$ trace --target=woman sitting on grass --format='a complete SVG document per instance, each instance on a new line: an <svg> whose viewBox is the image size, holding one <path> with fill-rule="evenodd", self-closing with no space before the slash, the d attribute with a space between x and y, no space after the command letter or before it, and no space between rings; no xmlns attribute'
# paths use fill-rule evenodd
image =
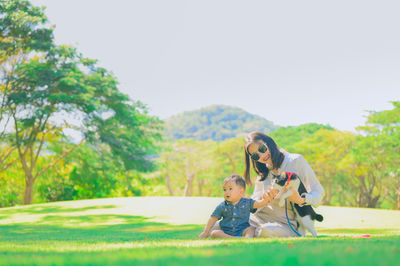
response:
<svg viewBox="0 0 400 266"><path fill-rule="evenodd" d="M311 205L315 207L320 203L325 192L312 169L306 160L299 154L292 154L278 148L276 144L272 138L260 132L251 132L245 140L245 171L244 176L248 184L251 184L250 175L250 161L255 172L258 174L252 199L260 199L262 198L269 202L265 207L258 209L256 213L250 216L250 224L256 228L256 237L293 237L298 235L290 228L286 217L285 206L279 207L279 199L274 199L278 191L272 188L271 182L273 177L279 175L283 172L292 172L297 174L304 185L308 192L301 195L293 189L293 195L287 198L289 201L301 205ZM297 231L297 223L294 218L294 211L288 204L287 211L290 223ZM298 233L303 234L303 232Z"/></svg>

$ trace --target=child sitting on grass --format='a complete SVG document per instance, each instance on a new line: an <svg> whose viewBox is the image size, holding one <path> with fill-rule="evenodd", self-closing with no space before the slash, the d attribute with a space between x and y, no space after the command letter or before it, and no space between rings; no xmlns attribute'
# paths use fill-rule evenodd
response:
<svg viewBox="0 0 400 266"><path fill-rule="evenodd" d="M203 231L199 236L199 238L207 238L209 235L213 238L229 238L245 236L246 237L254 237L255 232L255 228L249 224L249 217L252 210L262 207L268 204L268 201L264 198L258 201L243 197L245 192L246 186L245 180L240 175L231 175L225 179L223 183L224 197L225 201L218 205L209 219ZM221 219L222 216L222 220L219 224L222 230L214 230L210 233L211 228L213 227L217 220Z"/></svg>

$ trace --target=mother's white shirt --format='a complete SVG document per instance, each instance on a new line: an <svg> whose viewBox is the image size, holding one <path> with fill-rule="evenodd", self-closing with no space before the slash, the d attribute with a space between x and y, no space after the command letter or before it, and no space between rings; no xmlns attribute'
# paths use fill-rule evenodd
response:
<svg viewBox="0 0 400 266"><path fill-rule="evenodd" d="M292 172L297 174L303 183L307 191L304 195L306 203L304 204L309 204L315 207L319 205L325 192L311 167L301 154L297 154L289 153L283 150L284 156L284 160L280 168L278 169L279 173L284 172ZM278 199L274 199L270 204L258 210L255 216L263 221L258 222L282 222L287 223L284 211L284 208L278 207ZM256 181L255 188L252 198L255 199L260 199L263 193L272 181L272 174L271 171L264 181ZM288 207L289 217L292 223L294 223L293 219L294 213Z"/></svg>

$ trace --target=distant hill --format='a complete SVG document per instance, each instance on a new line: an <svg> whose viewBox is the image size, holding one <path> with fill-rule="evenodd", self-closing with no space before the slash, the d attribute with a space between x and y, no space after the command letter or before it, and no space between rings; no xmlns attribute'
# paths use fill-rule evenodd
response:
<svg viewBox="0 0 400 266"><path fill-rule="evenodd" d="M208 107L202 108L197 110L184 112L171 117L165 120L165 134L167 137L175 140L185 138L191 138L199 140L204 140L211 139L219 141L238 136L239 134L248 133L257 130L267 133L273 131L278 127L271 122L257 115L250 114L241 108L221 105L213 105Z"/></svg>

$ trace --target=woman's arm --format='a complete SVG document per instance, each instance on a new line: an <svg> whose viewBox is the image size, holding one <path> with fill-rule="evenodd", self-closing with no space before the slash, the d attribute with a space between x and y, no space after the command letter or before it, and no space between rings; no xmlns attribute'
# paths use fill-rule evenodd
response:
<svg viewBox="0 0 400 266"><path fill-rule="evenodd" d="M306 200L305 197L300 195L296 189L292 187L293 188L289 188L292 190L292 195L288 197L287 196L287 200L297 204L299 205L303 205L306 204Z"/></svg>
<svg viewBox="0 0 400 266"><path fill-rule="evenodd" d="M301 154L300 157L296 159L296 163L297 173L301 179L306 188L309 193L304 193L300 196L304 198L306 204L309 204L315 207L319 205L322 200L323 195L324 196L325 192L311 167L308 163Z"/></svg>

